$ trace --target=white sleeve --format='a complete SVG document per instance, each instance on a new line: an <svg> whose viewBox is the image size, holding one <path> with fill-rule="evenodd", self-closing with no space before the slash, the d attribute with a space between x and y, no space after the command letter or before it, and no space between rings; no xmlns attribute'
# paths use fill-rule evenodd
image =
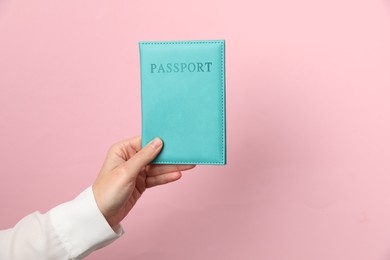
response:
<svg viewBox="0 0 390 260"><path fill-rule="evenodd" d="M0 231L0 259L14 260L29 259L41 259L54 260L62 259L66 260L71 259L81 259L97 249L107 245L125 233L120 224L113 229L109 225L99 209L94 198L92 187L89 187L80 194L75 199L57 206L44 214L35 212L25 217L16 224L14 228L6 230Z"/></svg>

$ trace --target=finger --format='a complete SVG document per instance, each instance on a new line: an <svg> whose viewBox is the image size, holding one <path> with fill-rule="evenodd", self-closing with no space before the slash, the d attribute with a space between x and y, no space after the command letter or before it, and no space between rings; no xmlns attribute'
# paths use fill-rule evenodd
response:
<svg viewBox="0 0 390 260"><path fill-rule="evenodd" d="M142 148L141 145L141 135L138 135L138 136L126 139L113 144L109 150L109 154L116 154L121 156L125 160L127 160Z"/></svg>
<svg viewBox="0 0 390 260"><path fill-rule="evenodd" d="M124 163L124 166L130 174L131 173L138 174L141 170L155 158L161 150L163 145L162 141L161 139L157 137L150 142L133 156L128 160Z"/></svg>
<svg viewBox="0 0 390 260"><path fill-rule="evenodd" d="M130 138L116 143L111 146L107 153L106 158L103 164L102 169L105 173L115 168L119 165L121 165L134 155L141 149L141 136L135 136L137 137Z"/></svg>
<svg viewBox="0 0 390 260"><path fill-rule="evenodd" d="M149 176L150 177L159 175L176 171L183 171L191 169L195 167L197 165L189 164L187 165L185 164L181 165L148 165L146 170L147 176Z"/></svg>
<svg viewBox="0 0 390 260"><path fill-rule="evenodd" d="M176 172L172 172L163 174L156 176L151 177L147 177L146 182L146 187L149 188L156 186L165 184L176 181L180 179L182 175L180 171L174 171Z"/></svg>

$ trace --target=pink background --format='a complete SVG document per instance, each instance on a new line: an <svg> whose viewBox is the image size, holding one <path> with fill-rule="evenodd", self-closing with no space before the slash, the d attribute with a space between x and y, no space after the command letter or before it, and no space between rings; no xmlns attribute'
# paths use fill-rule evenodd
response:
<svg viewBox="0 0 390 260"><path fill-rule="evenodd" d="M199 259L360 260L390 259L390 2L386 0L336 0L320 1L306 0L176 1L28 0L0 0L0 112L1 132L0 141L1 171L0 194L1 212L0 229L11 227L22 217L36 210L43 212L60 203L72 198L93 182L98 173L107 149L113 142L139 134L141 129L138 40L203 39L227 39L227 117L228 165L224 167L199 166L177 183L149 190L123 224L127 234L110 246L91 255L89 259L133 259L138 260Z"/></svg>

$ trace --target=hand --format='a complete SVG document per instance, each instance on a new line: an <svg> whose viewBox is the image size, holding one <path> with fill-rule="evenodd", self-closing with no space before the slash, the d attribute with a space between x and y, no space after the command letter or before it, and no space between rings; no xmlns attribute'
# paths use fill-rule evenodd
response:
<svg viewBox="0 0 390 260"><path fill-rule="evenodd" d="M141 135L112 145L107 154L106 158L99 175L92 186L93 191L97 205L111 227L118 225L127 215L141 196L145 189L159 185L169 183L177 180L181 178L181 171L188 170L195 167L195 165L148 165L158 154L161 150L163 145L161 139L157 138L152 141L141 149Z"/></svg>

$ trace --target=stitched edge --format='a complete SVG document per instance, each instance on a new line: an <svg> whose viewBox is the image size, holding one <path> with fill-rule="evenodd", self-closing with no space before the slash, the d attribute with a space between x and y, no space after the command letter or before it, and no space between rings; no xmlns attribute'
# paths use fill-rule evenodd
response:
<svg viewBox="0 0 390 260"><path fill-rule="evenodd" d="M188 161L154 161L156 162L151 162L151 164L192 164L203 165L201 164L208 165L212 164L219 165L225 165L225 162L214 162L212 161L208 162Z"/></svg>
<svg viewBox="0 0 390 260"><path fill-rule="evenodd" d="M156 42L140 41L139 44L152 45L157 45L174 44L219 44L223 45L222 43L225 41L221 40L209 41L199 40L195 40L193 41L166 41Z"/></svg>
<svg viewBox="0 0 390 260"><path fill-rule="evenodd" d="M225 137L226 133L225 126L225 68L224 64L225 58L224 52L225 46L224 47L225 40L213 41L195 40L193 41L166 41L154 42L140 41L138 45L155 45L178 44L220 44L221 50L221 59L220 57L221 65L221 86L222 92L221 90L222 118L222 156L221 161L213 162L215 161L157 161L153 161L150 163L159 164L169 164L173 163L190 164L218 164L222 165L226 164L226 154L225 156L226 150Z"/></svg>

